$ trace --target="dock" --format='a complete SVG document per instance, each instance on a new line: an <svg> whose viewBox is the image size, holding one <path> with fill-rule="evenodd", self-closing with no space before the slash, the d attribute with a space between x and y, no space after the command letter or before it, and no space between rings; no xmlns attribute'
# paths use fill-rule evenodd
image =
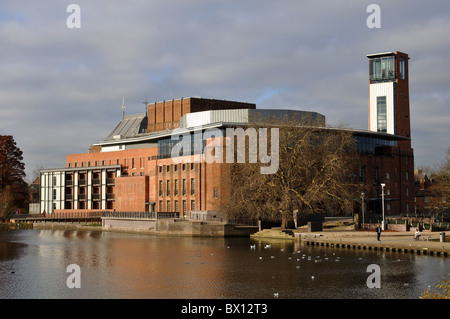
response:
<svg viewBox="0 0 450 319"><path fill-rule="evenodd" d="M331 247L346 249L393 252L409 254L450 257L450 242L440 242L440 232L422 233L423 239L415 240L413 236L414 232L383 232L379 241L377 240L375 232L359 231L326 231L322 232L294 232L295 239L300 240L302 244L310 246Z"/></svg>

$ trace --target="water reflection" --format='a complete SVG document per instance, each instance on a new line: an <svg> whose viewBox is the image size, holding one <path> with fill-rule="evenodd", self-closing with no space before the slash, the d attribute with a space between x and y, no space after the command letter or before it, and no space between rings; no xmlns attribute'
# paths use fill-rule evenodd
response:
<svg viewBox="0 0 450 319"><path fill-rule="evenodd" d="M355 250L351 251L327 247L311 247L289 241L235 238L231 239L215 238L166 237L90 231L50 230L16 230L12 231L0 231L0 298L229 298L273 298L276 293L281 298L417 298L427 287L446 277L450 266L447 258ZM65 281L69 275L66 271L69 264L78 264L81 269L81 289L68 289ZM381 267L381 289L369 289L365 283L369 275L367 268L372 263Z"/></svg>

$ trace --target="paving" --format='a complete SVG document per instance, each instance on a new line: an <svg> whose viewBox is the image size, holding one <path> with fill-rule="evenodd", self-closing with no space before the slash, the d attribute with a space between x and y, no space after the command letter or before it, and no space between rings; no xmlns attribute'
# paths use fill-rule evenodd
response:
<svg viewBox="0 0 450 319"><path fill-rule="evenodd" d="M422 232L422 238L418 240L414 240L414 232L387 231L383 231L378 242L375 231L339 231L325 230L321 232L304 232L302 231L294 232L296 238L312 245L334 245L346 248L395 251L442 256L450 256L450 232L446 232L446 242L441 242L441 232Z"/></svg>

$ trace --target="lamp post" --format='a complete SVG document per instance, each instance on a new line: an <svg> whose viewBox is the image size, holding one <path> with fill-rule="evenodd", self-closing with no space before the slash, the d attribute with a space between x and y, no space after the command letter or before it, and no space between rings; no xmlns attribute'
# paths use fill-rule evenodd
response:
<svg viewBox="0 0 450 319"><path fill-rule="evenodd" d="M383 230L387 229L385 227L385 223L384 206L384 190L385 184L383 183L381 183L382 191L382 228Z"/></svg>
<svg viewBox="0 0 450 319"><path fill-rule="evenodd" d="M364 220L365 206L364 198L365 194L364 192L361 193L362 203L362 227L364 230L364 224L365 224Z"/></svg>

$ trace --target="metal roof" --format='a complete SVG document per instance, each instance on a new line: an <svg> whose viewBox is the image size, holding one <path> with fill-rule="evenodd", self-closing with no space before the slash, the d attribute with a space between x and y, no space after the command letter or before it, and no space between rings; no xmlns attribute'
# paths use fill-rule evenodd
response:
<svg viewBox="0 0 450 319"><path fill-rule="evenodd" d="M146 132L147 124L147 116L144 112L139 114L135 114L129 115L124 116L123 118L113 131L103 140L105 141L134 137L138 135Z"/></svg>

